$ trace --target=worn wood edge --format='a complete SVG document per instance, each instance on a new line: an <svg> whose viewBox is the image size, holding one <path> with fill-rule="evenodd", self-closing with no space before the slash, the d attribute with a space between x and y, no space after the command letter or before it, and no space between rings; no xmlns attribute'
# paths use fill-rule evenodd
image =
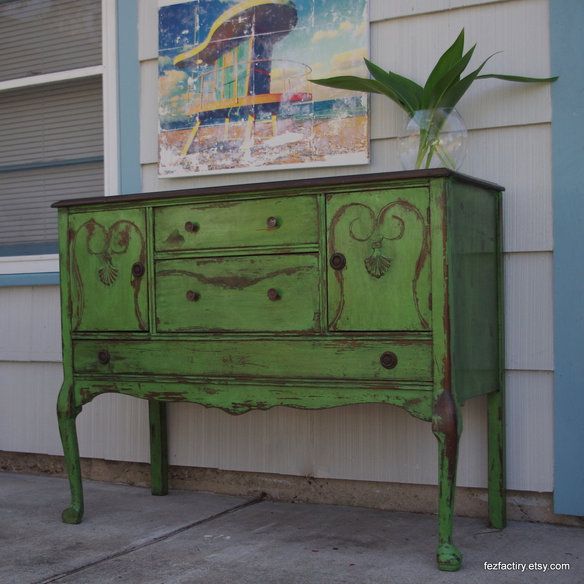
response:
<svg viewBox="0 0 584 584"><path fill-rule="evenodd" d="M93 197L61 200L53 203L52 207L76 207L95 204L133 203L146 202L162 198L172 198L199 197L209 195L227 195L257 193L270 193L281 196L287 194L282 191L302 189L345 186L353 188L363 185L393 181L418 179L423 180L451 177L459 181L498 191L505 190L500 185L443 168L436 169L401 171L378 173L365 173L357 175L352 175L266 182L241 185L234 185L152 192L104 197Z"/></svg>
<svg viewBox="0 0 584 584"><path fill-rule="evenodd" d="M343 505L395 511L436 514L437 508L437 486L417 484L318 478L307 476L298 476L171 465L169 469L171 489L211 492L218 494L250 497L262 493L272 500L288 502ZM509 520L547 523L579 527L584 527L584 517L553 514L553 493L510 490L507 494L507 516ZM150 464L144 463L81 458L82 475L84 479L150 488ZM0 471L27 474L66 477L62 456L16 452L0 451ZM486 488L457 487L456 500L456 515L466 517L480 517L487 522L488 508Z"/></svg>
<svg viewBox="0 0 584 584"><path fill-rule="evenodd" d="M227 387L224 382L217 384L197 384L178 382L172 377L172 391L168 392L160 381L148 382L139 381L131 382L126 381L120 382L120 376L115 374L109 382L102 379L90 380L88 376L84 376L84 382L75 381L72 400L76 408L80 408L102 394L112 392L150 400L197 403L205 407L220 409L230 414L240 415L252 410L267 410L274 407L283 406L308 410L318 410L347 405L377 403L400 407L413 416L430 422L432 393L427 390L399 390L391 391L389 384L384 383L382 389L374 388L357 391L343 387L315 392L313 386L302 387L299 383L287 387L282 395L282 384L262 386L256 384L253 393L241 383Z"/></svg>

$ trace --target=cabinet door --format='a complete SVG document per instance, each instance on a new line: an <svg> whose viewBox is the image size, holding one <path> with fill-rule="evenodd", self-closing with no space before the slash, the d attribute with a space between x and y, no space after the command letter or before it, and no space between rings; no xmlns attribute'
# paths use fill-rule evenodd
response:
<svg viewBox="0 0 584 584"><path fill-rule="evenodd" d="M144 331L148 329L148 305L147 290L145 213L141 208L111 212L107 211L71 214L69 221L69 257L71 293L72 327L74 331Z"/></svg>
<svg viewBox="0 0 584 584"><path fill-rule="evenodd" d="M429 194L426 188L411 188L357 193L327 195L328 305L328 330L339 331L421 331L429 329L431 306L429 207Z"/></svg>

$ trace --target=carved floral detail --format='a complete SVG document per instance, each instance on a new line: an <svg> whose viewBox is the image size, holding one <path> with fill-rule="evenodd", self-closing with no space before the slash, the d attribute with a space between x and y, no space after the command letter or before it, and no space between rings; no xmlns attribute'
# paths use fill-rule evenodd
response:
<svg viewBox="0 0 584 584"><path fill-rule="evenodd" d="M117 221L107 228L92 218L81 225L74 233L71 238L71 270L75 288L76 301L74 305L74 328L78 327L82 320L85 307L85 287L90 282L83 279L78 256L78 245L86 248L80 257L95 256L98 260L97 279L102 285L110 287L117 281L121 270L116 265L115 258L128 252L132 238L137 240L140 261L144 261L146 252L144 237L140 229L135 223L125 220ZM147 325L141 312L138 298L140 289L141 278L132 278L131 283L136 317L141 329L145 330Z"/></svg>
<svg viewBox="0 0 584 584"><path fill-rule="evenodd" d="M114 265L114 256L123 254L127 252L130 242L130 230L137 229L135 225L127 221L119 221L115 223L108 229L92 219L83 226L87 233L86 246L87 254L97 256L100 266L98 269L98 277L100 282L106 286L111 286L117 279L120 270Z"/></svg>
<svg viewBox="0 0 584 584"><path fill-rule="evenodd" d="M392 260L389 258L381 254L380 250L376 249L378 250L374 250L373 254L364 260L367 272L372 276L376 278L379 278L387 272L391 266Z"/></svg>
<svg viewBox="0 0 584 584"><path fill-rule="evenodd" d="M380 279L391 270L393 259L384 253L384 242L399 240L404 237L406 226L404 219L400 215L405 213L414 218L415 222L422 231L422 241L411 284L413 302L422 327L428 329L428 323L420 309L420 300L418 296L418 282L429 253L429 227L423 214L417 207L406 200L397 199L385 205L377 214L370 206L360 202L350 203L339 208L332 219L331 224L331 237L329 245L330 254L335 248L335 231L342 217L351 209L360 209L364 212L349 223L349 234L352 239L359 242L369 243L371 252L364 260L364 266L368 274L373 278ZM340 289L339 300L335 314L331 321L330 326L334 329L342 314L345 306L344 289L344 276L342 270L334 273ZM369 215L369 223L364 219ZM360 231L365 228L365 233Z"/></svg>
<svg viewBox="0 0 584 584"><path fill-rule="evenodd" d="M397 215L390 216L394 222L394 228L397 226L396 232L388 235L384 230L387 211L395 204L391 203L380 210L377 216L372 209L365 205L359 205L366 208L369 213L371 221L371 229L369 233L363 235L356 233L354 223L359 220L354 218L349 227L349 232L352 239L361 242L366 242L371 241L371 245L372 253L364 261L365 267L367 271L372 277L381 278L384 274L388 272L392 264L392 259L383 254L382 250L384 241L400 240L403 236L405 231L405 224L402 218Z"/></svg>
<svg viewBox="0 0 584 584"><path fill-rule="evenodd" d="M102 267L98 269L98 275L99 279L104 285L109 286L115 282L117 278L119 271L113 264L110 254L102 254L100 257L101 262L104 263Z"/></svg>

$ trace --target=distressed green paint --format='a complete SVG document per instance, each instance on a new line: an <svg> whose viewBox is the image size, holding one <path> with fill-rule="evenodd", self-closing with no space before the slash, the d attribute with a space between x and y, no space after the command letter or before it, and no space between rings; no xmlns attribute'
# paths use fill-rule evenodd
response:
<svg viewBox="0 0 584 584"><path fill-rule="evenodd" d="M150 440L151 482L151 491L153 495L164 495L168 494L168 461L166 403L154 400L149 400L149 418Z"/></svg>
<svg viewBox="0 0 584 584"><path fill-rule="evenodd" d="M70 215L68 229L69 251L69 263L68 272L71 283L72 313L72 327L74 331L136 331L148 329L148 313L147 274L136 276L132 273L133 264L145 264L147 253L144 209L129 209L125 211L77 213Z"/></svg>
<svg viewBox="0 0 584 584"><path fill-rule="evenodd" d="M488 395L488 492L489 520L492 527L503 529L506 524L506 459L505 452L506 448L505 431L505 373L504 312L504 272L502 258L502 197L500 192L497 197L496 215L497 220L498 300L497 312L498 322L498 360L497 364L499 381L498 391Z"/></svg>
<svg viewBox="0 0 584 584"><path fill-rule="evenodd" d="M341 194L330 196L327 206L329 260L334 253L342 253L346 258L346 267L338 271L329 266L328 277L329 286L328 315L329 329L339 331L427 330L430 326L430 291L428 203L428 188L411 189Z"/></svg>
<svg viewBox="0 0 584 584"><path fill-rule="evenodd" d="M505 474L505 438L504 395L503 391L498 391L488 395L487 400L488 414L488 503L489 523L491 527L501 529L506 526L506 500L505 493L506 487Z"/></svg>
<svg viewBox="0 0 584 584"><path fill-rule="evenodd" d="M150 274L155 274L155 260L154 239L153 235L154 231L154 212L152 208L146 208L146 231L147 247L146 270L148 286L148 298L155 298L155 277L149 277ZM156 322L156 307L154 302L148 302L149 316L149 325L148 330L155 335L157 331Z"/></svg>
<svg viewBox="0 0 584 584"><path fill-rule="evenodd" d="M318 254L291 254L287 255L251 256L235 258L219 258L163 260L156 263L156 322L158 332L205 331L211 330L260 332L264 331L309 333L320 330L319 285L320 284Z"/></svg>
<svg viewBox="0 0 584 584"><path fill-rule="evenodd" d="M121 200L107 208L102 201L60 208L61 284L65 375L57 410L73 502L62 517L71 524L82 520L83 502L75 419L83 406L102 393L120 393L149 400L152 493L167 493L166 402L191 402L237 414L280 406L314 410L354 404L391 404L431 424L438 443L439 490L437 567L452 572L460 567L462 557L452 538L458 446L462 430L461 405L468 398L488 394L489 468L489 520L495 528L505 524L502 284L498 188L444 171L419 171L407 176L386 174L377 179L349 177L341 187L333 178L330 190L325 184L280 184L272 190L218 193L220 200L211 200L209 193ZM343 253L347 264L337 271L328 263L334 253ZM139 262L145 269L138 286L131 268Z"/></svg>
<svg viewBox="0 0 584 584"><path fill-rule="evenodd" d="M231 201L216 203L203 203L155 208L155 246L157 250L194 250L237 247L253 245L292 245L304 243L316 243L318 239L318 229L316 209L316 199L312 197L291 197L287 198L273 198L268 201L261 200ZM187 222L192 223L191 232L184 228ZM270 218L275 218L276 224L267 223Z"/></svg>
<svg viewBox="0 0 584 584"><path fill-rule="evenodd" d="M132 380L125 377L113 377L109 379L80 379L75 387L75 403L81 406L103 393L114 392L151 400L155 400L198 403L205 406L218 408L231 414L243 414L256 409L266 410L276 406L286 406L301 409L324 409L353 404L367 404L374 403L395 405L403 408L414 416L427 421L431 419L432 392L415 389L404 389L391 391L356 385L345 387L337 383L325 387L313 385L303 385L293 380L268 384L244 384L240 382L227 383L199 380L193 382L182 380L172 382L168 380L144 381Z"/></svg>
<svg viewBox="0 0 584 584"><path fill-rule="evenodd" d="M76 374L118 374L183 375L257 379L262 378L304 379L365 380L375 381L412 380L428 382L432 380L431 345L428 341L368 339L305 338L279 338L220 340L199 337L186 341L153 340L149 341L84 340L74 341L74 363ZM398 364L392 369L385 369L380 362L381 355L387 351L394 352L398 357ZM98 359L99 351L107 350L111 358L107 364L101 364Z"/></svg>
<svg viewBox="0 0 584 584"><path fill-rule="evenodd" d="M84 508L80 462L75 420L81 409L81 404L76 402L72 365L72 356L73 350L71 338L72 305L70 293L69 271L68 220L68 215L66 211L60 211L58 215L59 233L60 259L61 329L63 344L64 379L57 400L57 414L58 424L64 455L64 462L69 481L71 496L70 506L62 512L62 520L66 523L78 524L82 519Z"/></svg>
<svg viewBox="0 0 584 584"><path fill-rule="evenodd" d="M498 287L499 283L498 264L499 251L497 246L498 200L490 191L477 187L453 183L448 185L448 231L449 277L452 283L449 289L449 298L453 363L453 375L457 388L457 398L461 403L467 399L497 390L499 385Z"/></svg>
<svg viewBox="0 0 584 584"><path fill-rule="evenodd" d="M461 567L462 555L452 540L455 489L458 453L458 440L462 430L461 417L452 382L451 321L449 298L449 276L450 272L448 248L449 237L447 213L448 199L448 182L440 180L432 183L430 193L430 206L432 241L431 256L432 284L432 318L434 374L434 393L432 429L438 443L438 482L439 496L438 520L439 524L438 535L437 561L439 569L445 571L456 571Z"/></svg>

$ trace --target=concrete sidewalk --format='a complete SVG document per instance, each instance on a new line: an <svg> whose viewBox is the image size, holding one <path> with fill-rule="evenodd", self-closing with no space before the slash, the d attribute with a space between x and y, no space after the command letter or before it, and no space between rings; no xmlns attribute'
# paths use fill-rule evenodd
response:
<svg viewBox="0 0 584 584"><path fill-rule="evenodd" d="M463 569L454 575L437 571L434 560L437 526L435 516L333 506L280 503L174 490L168 497L152 497L147 489L85 481L86 517L81 525L64 525L59 515L68 502L68 483L60 478L0 473L0 584L49 583L103 584L114 582L145 584L203 583L208 584L400 584L565 583L584 584L584 529L512 521L503 532L488 530L485 521L456 517L456 540L464 555ZM526 568L513 571L485 570L484 563L547 564L547 571ZM569 564L570 568L552 572L549 564Z"/></svg>

